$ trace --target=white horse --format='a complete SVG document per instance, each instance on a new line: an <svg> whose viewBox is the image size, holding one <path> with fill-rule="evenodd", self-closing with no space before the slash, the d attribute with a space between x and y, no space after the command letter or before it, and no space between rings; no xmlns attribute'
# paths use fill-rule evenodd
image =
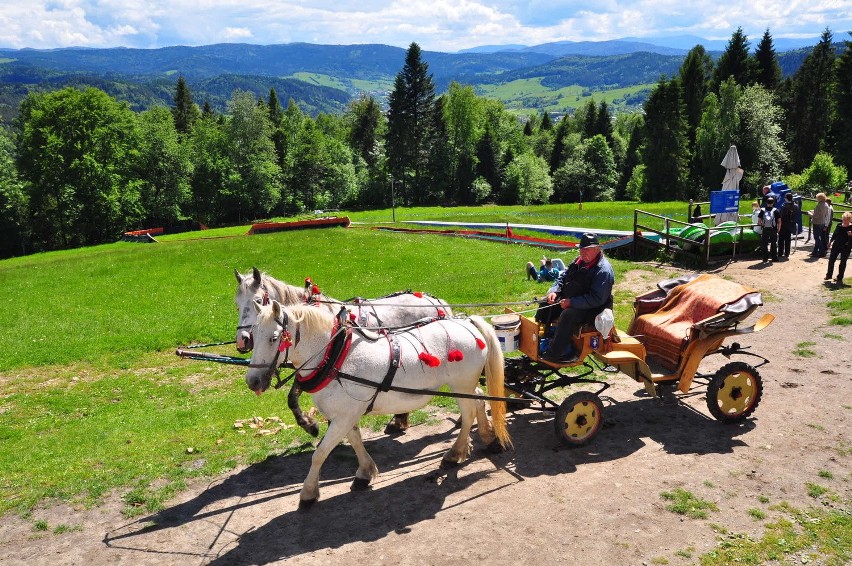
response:
<svg viewBox="0 0 852 566"><path fill-rule="evenodd" d="M243 354L253 349L253 338L250 331L256 320L255 304L266 304L274 300L284 305L291 305L312 303L331 312L336 312L342 302L324 295L308 280L303 288L285 283L253 267L251 275L243 275L234 270L238 285L234 299L239 313L239 319L235 339L237 350ZM445 301L422 293L406 291L375 299L355 299L345 304L359 325L373 328L382 327L392 328L403 326L424 318L445 316L452 317L452 311ZM311 435L318 436L318 427L314 419L303 414L298 402L302 390L295 381L288 395L288 404L298 424ZM386 432L391 434L404 432L408 427L408 414L396 414L387 426Z"/></svg>
<svg viewBox="0 0 852 566"><path fill-rule="evenodd" d="M329 419L328 429L313 455L311 466L300 494L300 508L310 507L319 497L320 468L333 448L346 437L357 455L358 467L352 489L366 489L378 473L377 467L365 449L358 424L363 414L384 414L413 410L424 406L441 386L448 385L453 392L472 396L458 398L461 420L459 436L442 460L442 466L454 466L470 455L469 433L475 419L481 440L493 449L512 445L505 423L505 402L491 400L490 405L493 424L488 420L484 401L474 397L484 367L489 396L504 397L504 360L494 328L480 317L445 319L419 322L407 330L381 334L351 328L344 316L334 316L326 310L302 305L284 307L275 300L268 305L254 303L257 319L253 328L255 345L246 377L247 386L259 395L269 387L273 371L288 358L297 368L297 378L314 397L315 404Z"/></svg>

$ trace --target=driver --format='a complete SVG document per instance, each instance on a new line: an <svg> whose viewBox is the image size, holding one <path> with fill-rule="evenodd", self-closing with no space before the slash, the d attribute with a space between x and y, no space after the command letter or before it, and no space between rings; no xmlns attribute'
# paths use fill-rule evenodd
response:
<svg viewBox="0 0 852 566"><path fill-rule="evenodd" d="M561 312L555 307L542 307L535 318L549 324L558 313L558 320L555 333L549 344L548 348L540 357L546 361L553 363L564 364L576 362L579 354L574 350L571 338L586 323L593 323L597 315L605 309L613 306L612 290L614 283L614 270L603 253L596 234L586 233L581 238L578 257L561 274L549 290L546 299L548 305L554 305L558 300Z"/></svg>

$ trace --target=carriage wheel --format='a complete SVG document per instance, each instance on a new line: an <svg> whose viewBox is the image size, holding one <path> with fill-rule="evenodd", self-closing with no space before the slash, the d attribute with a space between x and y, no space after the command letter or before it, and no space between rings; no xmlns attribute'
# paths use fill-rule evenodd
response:
<svg viewBox="0 0 852 566"><path fill-rule="evenodd" d="M571 395L563 401L556 412L555 423L556 435L562 444L569 447L575 447L582 446L590 442L600 430L603 419L603 406L598 396L592 392L582 391Z"/></svg>
<svg viewBox="0 0 852 566"><path fill-rule="evenodd" d="M722 367L709 381L706 398L709 411L719 421L730 423L740 422L752 414L758 405L762 394L762 381L759 374L755 368L743 362L732 362Z"/></svg>

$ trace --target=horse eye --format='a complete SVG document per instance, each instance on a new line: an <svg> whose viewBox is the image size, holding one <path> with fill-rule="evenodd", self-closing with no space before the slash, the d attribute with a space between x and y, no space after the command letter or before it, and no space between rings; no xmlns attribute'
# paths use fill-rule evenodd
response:
<svg viewBox="0 0 852 566"><path fill-rule="evenodd" d="M279 331L275 331L272 336L270 340L272 342L277 342L279 339L279 335L280 337Z"/></svg>
<svg viewBox="0 0 852 566"><path fill-rule="evenodd" d="M262 304L262 299L259 297L254 297L254 302L258 304Z"/></svg>

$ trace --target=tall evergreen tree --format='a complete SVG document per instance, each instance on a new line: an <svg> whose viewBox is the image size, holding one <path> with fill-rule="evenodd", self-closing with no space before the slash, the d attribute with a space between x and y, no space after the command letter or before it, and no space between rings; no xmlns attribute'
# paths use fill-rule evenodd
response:
<svg viewBox="0 0 852 566"><path fill-rule="evenodd" d="M846 40L845 49L841 55L837 64L836 84L835 89L836 118L832 126L832 144L836 163L845 167L852 176L852 41Z"/></svg>
<svg viewBox="0 0 852 566"><path fill-rule="evenodd" d="M267 106L269 113L270 121L274 129L280 126L283 117L283 109L280 103L276 92L274 88L271 88L269 94Z"/></svg>
<svg viewBox="0 0 852 566"><path fill-rule="evenodd" d="M175 127L180 134L186 134L190 132L192 127L199 118L201 114L200 110L194 102L189 88L183 76L180 76L177 82L174 99L174 105L172 112L175 124Z"/></svg>
<svg viewBox="0 0 852 566"><path fill-rule="evenodd" d="M19 176L15 164L15 149L11 135L5 127L0 127L0 259L21 255L28 253L28 237L29 223L27 219L27 201L22 181Z"/></svg>
<svg viewBox="0 0 852 566"><path fill-rule="evenodd" d="M542 114L542 119L538 129L543 130L551 130L553 127L553 122L549 112L545 109Z"/></svg>
<svg viewBox="0 0 852 566"><path fill-rule="evenodd" d="M643 146L644 122L644 116L640 113L635 113L629 133L628 142L624 159L621 166L614 196L615 200L622 200L627 198L626 189L628 183L633 173L634 168L641 163L641 150Z"/></svg>
<svg viewBox="0 0 852 566"><path fill-rule="evenodd" d="M490 185L492 190L492 194L497 195L502 189L502 176L503 176L499 142L492 133L492 129L490 125L486 125L484 133L477 143L476 155L477 157L477 175L485 179Z"/></svg>
<svg viewBox="0 0 852 566"><path fill-rule="evenodd" d="M593 99L585 105L585 114L583 118L583 128L582 137L585 139L592 137L597 134L598 121L597 118L597 107Z"/></svg>
<svg viewBox="0 0 852 566"><path fill-rule="evenodd" d="M412 43L407 50L403 68L396 76L393 88L389 96L387 144L388 166L393 179L402 180L401 197L403 204L408 205L422 202L422 193L428 191L429 180L425 176L426 165L432 148L428 145L432 137L428 129L434 125L435 88L432 77L428 72L428 64L422 61L421 50L417 43Z"/></svg>
<svg viewBox="0 0 852 566"><path fill-rule="evenodd" d="M354 152L361 157L369 168L374 168L378 163L380 147L380 134L383 129L383 118L380 106L373 96L361 96L361 98L350 103L347 113L347 119L349 127L348 141Z"/></svg>
<svg viewBox="0 0 852 566"><path fill-rule="evenodd" d="M709 89L713 71L713 62L702 45L697 45L690 50L680 68L679 75L684 101L690 143L694 143L695 131L700 121L704 99Z"/></svg>
<svg viewBox="0 0 852 566"><path fill-rule="evenodd" d="M823 33L819 42L808 55L792 79L786 103L787 117L786 129L793 171L801 171L811 163L815 155L826 148L827 136L834 112L834 87L837 76L835 70L835 54L830 30L826 29Z"/></svg>
<svg viewBox="0 0 852 566"><path fill-rule="evenodd" d="M714 91L718 92L719 85L732 76L738 85L745 86L753 80L752 61L749 56L749 41L740 26L733 34L717 63L714 74Z"/></svg>
<svg viewBox="0 0 852 566"><path fill-rule="evenodd" d="M782 75L781 69L774 49L773 40L768 28L767 27L754 55L755 78L757 82L770 92L774 92L780 83Z"/></svg>
<svg viewBox="0 0 852 566"><path fill-rule="evenodd" d="M612 148L614 142L613 135L613 118L609 111L609 107L605 101L601 101L597 112L595 134L603 136L610 148Z"/></svg>
<svg viewBox="0 0 852 566"><path fill-rule="evenodd" d="M644 106L645 120L643 163L646 169L647 191L643 196L643 201L654 202L665 200L684 199L686 192L687 170L689 156L686 135L686 119L679 81L662 78L651 93Z"/></svg>

